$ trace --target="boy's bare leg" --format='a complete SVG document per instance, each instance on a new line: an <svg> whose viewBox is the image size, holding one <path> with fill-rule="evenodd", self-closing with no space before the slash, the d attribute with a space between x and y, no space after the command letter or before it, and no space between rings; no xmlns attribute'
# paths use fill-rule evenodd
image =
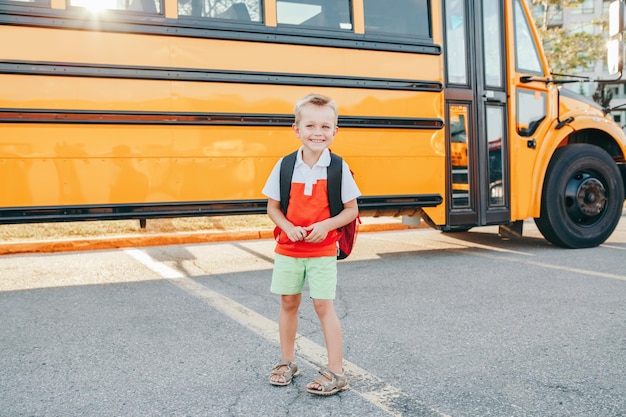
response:
<svg viewBox="0 0 626 417"><path fill-rule="evenodd" d="M300 293L293 295L281 295L281 306L279 316L279 332L281 348L282 361L288 361L295 362L295 339L297 331L298 321L298 311L302 297ZM270 379L275 382L282 382L281 376L273 375ZM288 368L285 365L280 370Z"/></svg>
<svg viewBox="0 0 626 417"><path fill-rule="evenodd" d="M328 370L336 374L343 374L342 339L341 325L334 308L334 300L313 299L313 302L315 310L320 320L328 354ZM320 389L319 384L312 382L306 387L312 389Z"/></svg>

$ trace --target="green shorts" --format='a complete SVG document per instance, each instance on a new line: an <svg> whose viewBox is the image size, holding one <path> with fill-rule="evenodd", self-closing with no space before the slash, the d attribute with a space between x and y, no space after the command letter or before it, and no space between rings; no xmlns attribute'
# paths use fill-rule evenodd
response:
<svg viewBox="0 0 626 417"><path fill-rule="evenodd" d="M275 254L274 266L270 291L275 294L288 295L301 294L304 286L306 278L308 281L310 297L314 299L335 299L337 282L337 261L336 256L332 256L309 258L297 258Z"/></svg>

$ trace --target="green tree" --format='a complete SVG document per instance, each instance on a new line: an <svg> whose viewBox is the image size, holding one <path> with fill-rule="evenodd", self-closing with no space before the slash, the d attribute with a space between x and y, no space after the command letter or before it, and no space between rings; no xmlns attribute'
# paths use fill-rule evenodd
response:
<svg viewBox="0 0 626 417"><path fill-rule="evenodd" d="M584 32L581 27L571 27L565 28L553 25L555 18L561 15L562 10L579 6L583 4L584 0L530 0L533 5L542 7L542 15L536 15L535 23L542 40L543 46L553 73L576 73L590 69L598 60L606 58L606 39L601 30L599 34ZM602 28L605 23L601 21L595 21L591 23Z"/></svg>

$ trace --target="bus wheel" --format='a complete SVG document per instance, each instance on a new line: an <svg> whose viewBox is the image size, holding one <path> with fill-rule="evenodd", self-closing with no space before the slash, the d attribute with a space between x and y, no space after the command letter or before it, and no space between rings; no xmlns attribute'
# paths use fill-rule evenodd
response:
<svg viewBox="0 0 626 417"><path fill-rule="evenodd" d="M547 171L542 194L540 217L535 219L535 223L545 239L557 246L568 248L589 248L602 244L613 232L621 216L624 202L624 187L620 171L609 154L597 146L585 144L574 144L557 149Z"/></svg>

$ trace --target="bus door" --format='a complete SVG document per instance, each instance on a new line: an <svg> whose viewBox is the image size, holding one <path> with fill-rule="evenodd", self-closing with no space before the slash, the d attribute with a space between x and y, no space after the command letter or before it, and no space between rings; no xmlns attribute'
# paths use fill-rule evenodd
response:
<svg viewBox="0 0 626 417"><path fill-rule="evenodd" d="M445 55L446 83L445 92L447 136L447 224L452 229L462 229L477 225L504 223L510 221L507 121L507 88L505 74L506 65L504 15L502 0L444 0Z"/></svg>

